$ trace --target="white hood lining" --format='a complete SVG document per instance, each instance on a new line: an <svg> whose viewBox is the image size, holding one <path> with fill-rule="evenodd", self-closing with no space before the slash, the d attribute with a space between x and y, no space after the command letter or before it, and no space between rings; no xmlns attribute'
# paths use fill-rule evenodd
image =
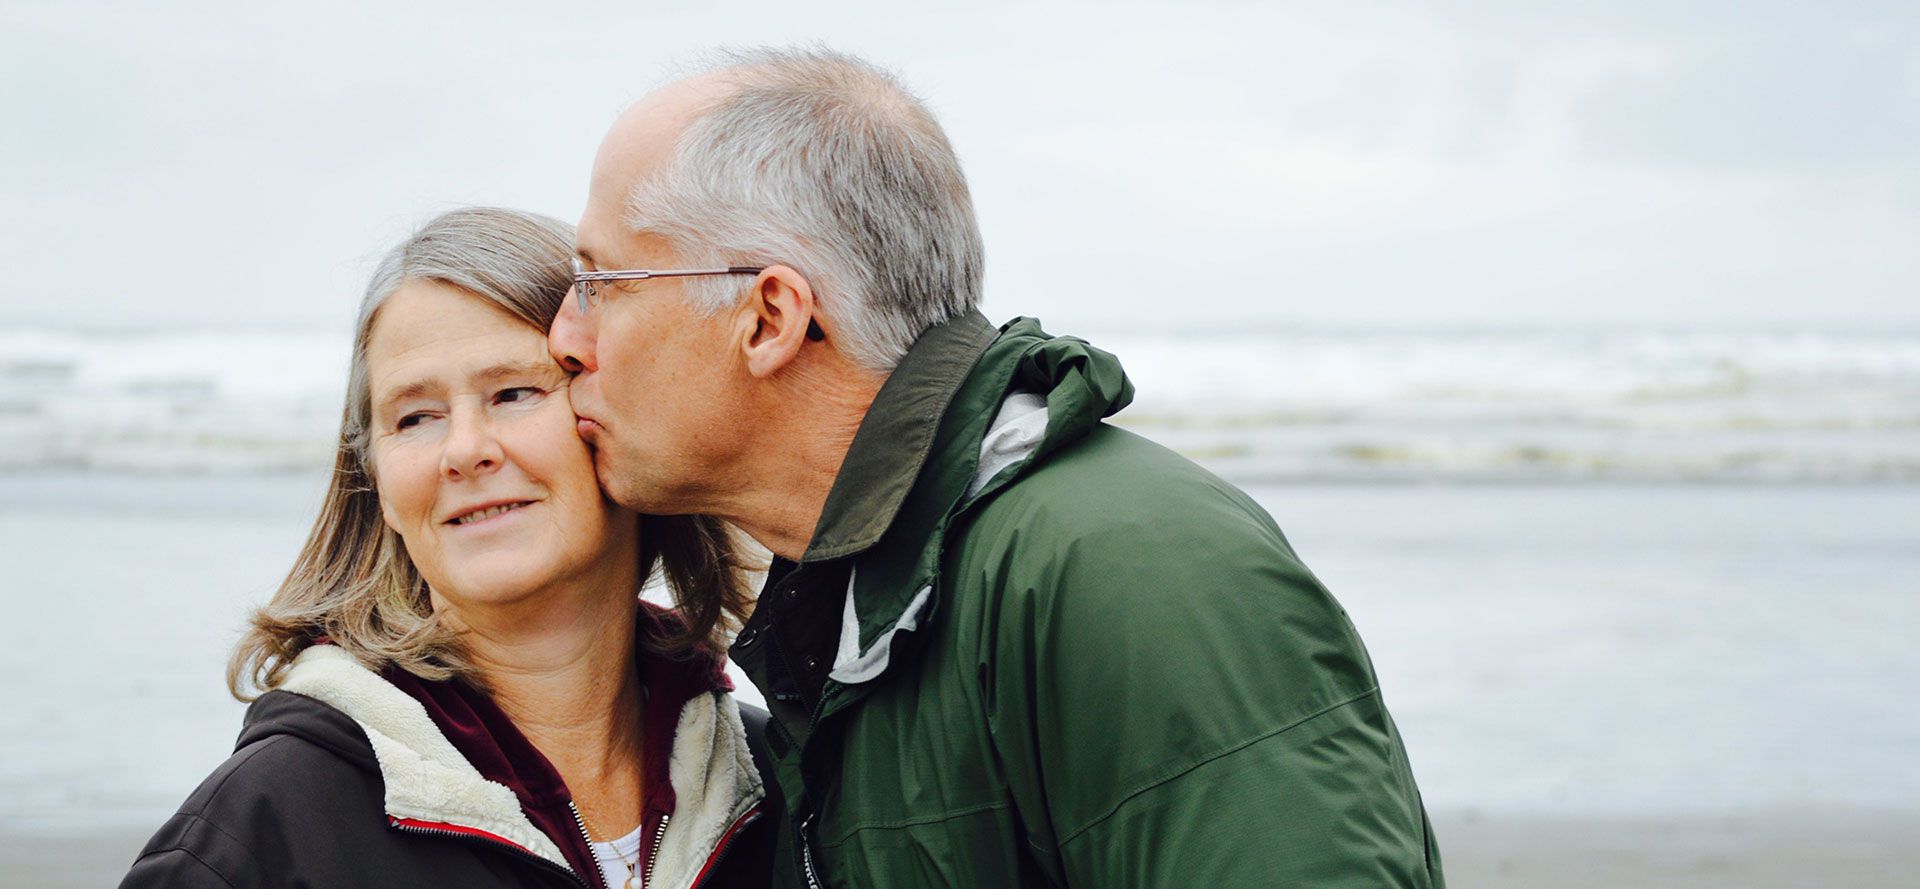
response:
<svg viewBox="0 0 1920 889"><path fill-rule="evenodd" d="M859 623L854 602L853 584L850 579L845 601L839 651L834 667L829 673L830 678L847 685L863 683L877 677L885 671L889 662L892 642L897 633L916 629L919 614L929 601L932 591L931 585L924 587L915 595L894 625L881 634L865 652L858 651Z"/></svg>
<svg viewBox="0 0 1920 889"><path fill-rule="evenodd" d="M1046 397L1035 393L1013 392L1004 399L982 442L979 465L963 499L971 499L1001 472L1027 459L1043 441L1048 421ZM849 685L867 682L884 673L890 660L891 646L896 633L917 629L919 615L930 599L932 586L923 587L908 604L892 627L883 633L863 652L859 646L860 623L855 602L855 572L851 570L843 607L842 625L834 667L828 674L831 679Z"/></svg>
<svg viewBox="0 0 1920 889"><path fill-rule="evenodd" d="M964 499L971 499L1002 471L1027 459L1040 446L1045 434L1049 418L1045 396L1036 393L1014 392L1004 400L982 441L979 464Z"/></svg>

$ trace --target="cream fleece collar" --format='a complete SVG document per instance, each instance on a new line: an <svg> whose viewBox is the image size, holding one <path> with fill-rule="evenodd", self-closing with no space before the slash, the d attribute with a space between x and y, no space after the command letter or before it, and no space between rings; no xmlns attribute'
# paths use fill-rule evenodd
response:
<svg viewBox="0 0 1920 889"><path fill-rule="evenodd" d="M563 867L569 866L555 843L529 822L510 788L484 778L443 735L420 703L379 676L336 645L316 645L299 654L279 689L317 699L348 715L364 729L385 782L385 809L390 817L447 824L487 832ZM669 761L669 779L676 794L676 809L668 823L649 885L661 889L688 889L728 831L765 798L765 789L751 758L737 704L728 693L717 691L696 696L685 704L677 724Z"/></svg>

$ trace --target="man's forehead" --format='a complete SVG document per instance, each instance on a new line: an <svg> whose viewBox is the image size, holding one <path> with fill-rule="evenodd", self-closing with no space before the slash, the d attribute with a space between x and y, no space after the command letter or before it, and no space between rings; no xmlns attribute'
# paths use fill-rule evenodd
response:
<svg viewBox="0 0 1920 889"><path fill-rule="evenodd" d="M729 90L728 83L716 74L709 74L670 84L642 98L619 115L603 141L596 157L590 185L596 196L623 195L644 176L652 174L670 155L680 136L706 106Z"/></svg>

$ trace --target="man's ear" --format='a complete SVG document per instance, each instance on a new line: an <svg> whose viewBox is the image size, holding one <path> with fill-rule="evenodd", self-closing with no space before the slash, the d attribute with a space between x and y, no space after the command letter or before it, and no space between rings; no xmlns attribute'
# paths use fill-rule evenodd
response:
<svg viewBox="0 0 1920 889"><path fill-rule="evenodd" d="M798 271L787 266L777 265L765 268L756 279L741 317L741 346L748 372L757 378L767 378L792 363L807 340L824 338L815 318L816 306L810 285Z"/></svg>

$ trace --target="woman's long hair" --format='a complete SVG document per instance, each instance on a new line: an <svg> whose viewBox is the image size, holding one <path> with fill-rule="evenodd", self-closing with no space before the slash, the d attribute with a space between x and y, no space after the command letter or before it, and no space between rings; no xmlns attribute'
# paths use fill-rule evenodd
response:
<svg viewBox="0 0 1920 889"><path fill-rule="evenodd" d="M390 251L377 267L359 310L335 465L316 520L293 567L269 603L253 613L229 663L227 681L232 694L245 702L278 685L297 654L323 639L343 648L372 669L393 665L426 679L477 678L452 632L433 613L425 580L416 570L399 535L385 524L368 459L371 400L367 366L367 345L380 307L408 281L433 281L452 286L497 305L539 330L548 329L571 285L572 226L544 216L499 208L467 208L439 215ZM649 578L658 563L684 629L670 637L646 640L653 649L674 656L699 647L719 648L752 608L747 577L757 568L728 524L708 516L640 516L640 577Z"/></svg>

